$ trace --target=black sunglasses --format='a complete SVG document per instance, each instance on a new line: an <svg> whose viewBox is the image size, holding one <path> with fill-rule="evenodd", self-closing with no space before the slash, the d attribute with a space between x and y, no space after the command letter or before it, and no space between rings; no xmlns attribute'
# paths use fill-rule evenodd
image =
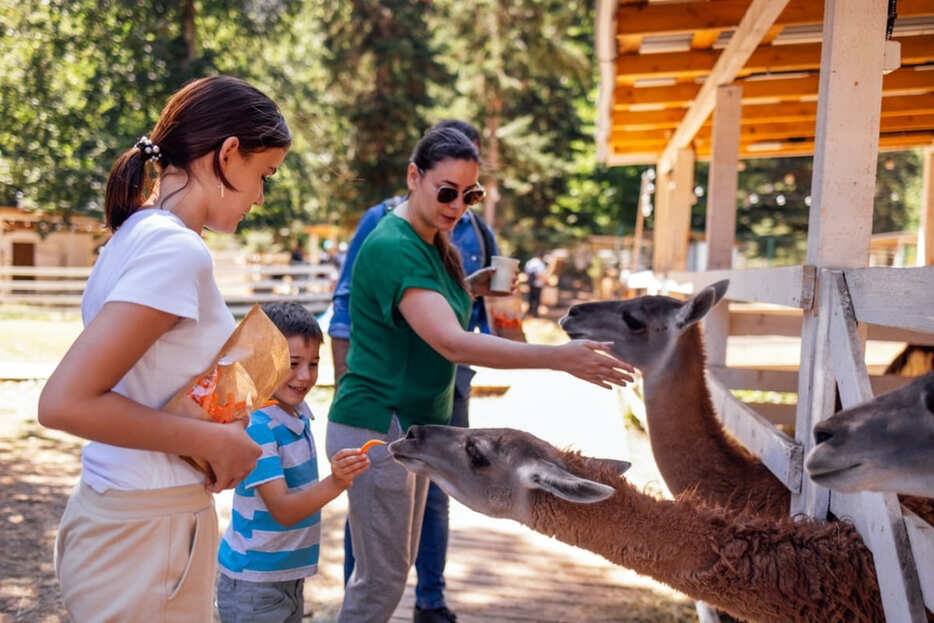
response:
<svg viewBox="0 0 934 623"><path fill-rule="evenodd" d="M466 206L472 206L481 202L485 196L485 190L481 187L471 187L463 191L463 201ZM438 190L436 198L439 203L447 204L456 200L460 193L457 189L447 186L440 186ZM417 167L418 173L424 177L425 173L421 168Z"/></svg>

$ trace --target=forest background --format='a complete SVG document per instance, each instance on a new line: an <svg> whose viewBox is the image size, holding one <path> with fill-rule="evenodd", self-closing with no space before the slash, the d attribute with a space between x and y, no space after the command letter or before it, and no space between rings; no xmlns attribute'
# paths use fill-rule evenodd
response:
<svg viewBox="0 0 934 623"><path fill-rule="evenodd" d="M635 221L642 167L605 167L597 162L594 129L597 76L594 58L594 8L591 0L111 0L0 0L0 206L16 206L45 213L101 215L103 189L111 162L152 127L169 95L190 79L218 73L237 75L256 84L280 104L294 134L294 145L266 193L266 204L250 213L240 231L270 230L276 246L284 250L299 242L306 224L336 224L349 233L366 207L403 190L404 168L416 140L434 121L452 116L470 120L483 131L484 185L495 212L494 225L506 252L521 257L583 240L590 236L631 234ZM745 160L739 175L737 238L751 256L768 257L773 265L803 262L811 176L810 158ZM912 151L880 154L873 231L883 232L915 229L919 213L921 154ZM704 230L706 163L698 163L692 228Z"/></svg>

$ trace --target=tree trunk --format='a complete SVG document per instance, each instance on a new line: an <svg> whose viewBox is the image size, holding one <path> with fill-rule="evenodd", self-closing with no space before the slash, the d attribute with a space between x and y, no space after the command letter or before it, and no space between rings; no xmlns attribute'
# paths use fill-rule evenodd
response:
<svg viewBox="0 0 934 623"><path fill-rule="evenodd" d="M195 13L194 0L184 0L183 14L184 30L184 38L187 50L186 57L186 63L190 63L197 57L198 51L197 32L195 22Z"/></svg>

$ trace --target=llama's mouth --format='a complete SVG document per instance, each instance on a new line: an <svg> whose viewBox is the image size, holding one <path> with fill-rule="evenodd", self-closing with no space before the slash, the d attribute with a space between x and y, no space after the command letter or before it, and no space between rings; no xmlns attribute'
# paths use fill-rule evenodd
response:
<svg viewBox="0 0 934 623"><path fill-rule="evenodd" d="M857 463L841 468L831 468L822 471L819 467L815 470L814 466L808 466L808 474L812 481L822 486L840 491L846 492L845 485L848 476L852 474L855 470L861 467L862 463Z"/></svg>
<svg viewBox="0 0 934 623"><path fill-rule="evenodd" d="M408 455L403 452L401 446L405 444L407 440L403 438L390 443L387 447L390 454L394 460L408 469L414 470L420 466L424 466L425 462L414 456Z"/></svg>

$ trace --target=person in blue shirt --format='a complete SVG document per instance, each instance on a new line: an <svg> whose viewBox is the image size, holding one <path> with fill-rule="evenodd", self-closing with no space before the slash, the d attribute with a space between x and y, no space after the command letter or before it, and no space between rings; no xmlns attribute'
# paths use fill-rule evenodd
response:
<svg viewBox="0 0 934 623"><path fill-rule="evenodd" d="M456 621L456 616L446 605L444 594L445 583L444 576L448 538L448 497L436 484L430 483L416 562L417 581L414 623L427 623ZM387 213L405 200L400 196L387 199L368 209L362 218L349 245L333 297L333 313L328 332L331 339L336 383L346 370L346 361L350 335L350 319L349 308L351 276L355 259L365 239ZM470 274L488 265L492 255L498 255L498 248L492 231L478 215L468 209L451 232L451 242L460 251L465 274ZM457 365L451 425L465 427L469 425L469 401L474 370L467 365ZM484 300L478 297L473 306L468 330L491 333ZM451 127L461 132L477 146L480 138L478 131L469 123L453 119L439 122L433 128ZM346 583L352 573L354 562L349 526L345 526L345 554L344 579Z"/></svg>

